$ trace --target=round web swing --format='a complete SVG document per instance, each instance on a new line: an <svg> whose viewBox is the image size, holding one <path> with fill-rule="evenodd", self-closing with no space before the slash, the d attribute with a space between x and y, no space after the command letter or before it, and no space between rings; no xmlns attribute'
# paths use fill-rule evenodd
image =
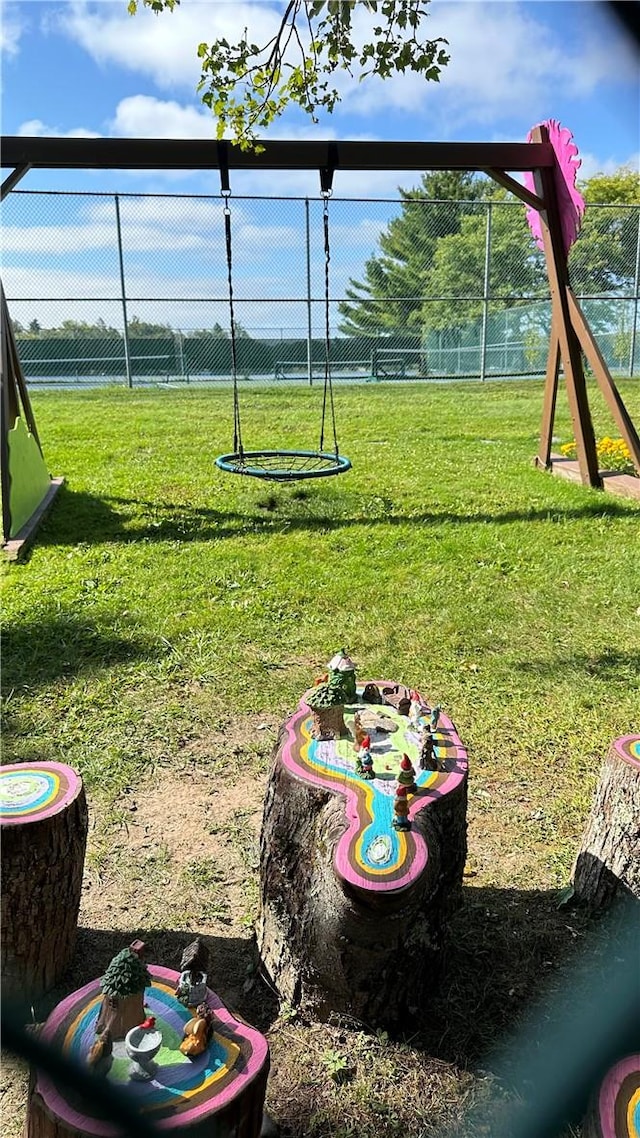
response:
<svg viewBox="0 0 640 1138"><path fill-rule="evenodd" d="M330 363L329 284L330 247L329 242L328 200L332 190L323 183L322 187L325 264L325 368L321 425L318 450L296 450L268 449L248 451L243 448L241 428L237 368L237 352L232 271L231 212L229 205L230 194L227 169L221 171L227 260L234 417L234 432L233 451L216 458L216 465L225 472L274 481L290 481L333 476L343 473L351 468L350 460L339 453ZM328 407L330 412L333 438L333 450L325 449L325 425Z"/></svg>

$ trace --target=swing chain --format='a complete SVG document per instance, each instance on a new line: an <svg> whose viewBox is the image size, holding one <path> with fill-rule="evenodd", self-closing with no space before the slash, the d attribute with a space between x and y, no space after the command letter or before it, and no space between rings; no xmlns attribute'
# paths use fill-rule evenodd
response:
<svg viewBox="0 0 640 1138"><path fill-rule="evenodd" d="M237 350L232 271L232 243L231 228L230 189L222 188L223 210L225 233L230 323L230 338L232 375L234 399L234 451L242 455L243 450L241 431L237 368Z"/></svg>
<svg viewBox="0 0 640 1138"><path fill-rule="evenodd" d="M324 447L324 442L327 395L329 396L333 433L334 450L337 459L339 454L331 372L330 355L331 346L330 331L330 263L331 257L329 235L329 216L328 203L332 193L331 187L320 191L323 199L323 218L325 269L325 371L320 439L319 449L322 454Z"/></svg>

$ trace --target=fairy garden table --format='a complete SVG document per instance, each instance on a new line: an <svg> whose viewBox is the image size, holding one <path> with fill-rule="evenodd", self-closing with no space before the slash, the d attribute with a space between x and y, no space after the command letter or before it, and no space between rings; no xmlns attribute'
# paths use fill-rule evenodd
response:
<svg viewBox="0 0 640 1138"><path fill-rule="evenodd" d="M269 1064L268 1044L262 1034L234 1016L215 993L208 989L207 1001L215 1016L213 1036L203 1053L191 1059L179 1051L185 1025L194 1014L174 997L179 973L159 966L149 966L153 984L144 993L145 1011L156 1019L155 1028L162 1032L162 1046L155 1057L156 1073L146 1082L129 1078L130 1064L123 1041L115 1042L104 1076L110 1085L129 1096L129 1102L162 1131L179 1132L186 1138L256 1138L260 1133ZM25 1138L66 1138L77 1134L98 1138L108 1138L119 1133L107 1114L90 1108L72 1087L54 1083L48 1075L39 1072L30 1099ZM64 1000L53 1010L44 1027L40 1038L60 1048L71 1059L84 1064L95 1038L96 1024L101 1002L100 981L96 979Z"/></svg>
<svg viewBox="0 0 640 1138"><path fill-rule="evenodd" d="M358 684L356 700L344 707L344 730L333 738L314 738L314 717L305 697L280 731L265 801L260 858L261 893L258 944L264 964L282 997L322 1019L335 1010L370 1024L394 1024L415 1011L438 981L447 918L460 897L466 847L467 754L450 719L441 713L431 738L434 770L420 766L425 721L407 716L412 692L394 681L373 681L385 700L381 705L365 703L367 684ZM372 777L363 777L357 744L356 712L369 734ZM406 828L396 828L403 755L409 759L405 781L410 783L403 807ZM422 701L428 725L430 708Z"/></svg>

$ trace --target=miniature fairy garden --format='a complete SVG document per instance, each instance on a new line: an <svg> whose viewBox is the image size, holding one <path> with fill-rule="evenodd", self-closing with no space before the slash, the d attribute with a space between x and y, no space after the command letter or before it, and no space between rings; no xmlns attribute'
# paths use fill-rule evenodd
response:
<svg viewBox="0 0 640 1138"><path fill-rule="evenodd" d="M331 658L326 670L306 692L281 732L265 800L261 847L261 906L257 940L262 962L281 998L294 1001L317 1019L325 1019L337 1011L380 1027L402 1022L426 984L433 992L449 914L459 901L466 850L467 754L451 721L435 702L394 679L357 679L355 664L344 649ZM408 972L415 976L409 991L403 979Z"/></svg>
<svg viewBox="0 0 640 1138"><path fill-rule="evenodd" d="M449 720L442 716L439 704L430 705L417 691L398 683L384 681L357 683L355 665L344 649L332 658L323 674L303 697L301 708L311 710L310 739L300 750L295 760L308 776L334 780L355 789L360 781L372 783L367 799L371 816L361 848L362 861L379 869L392 859L396 847L392 830L409 830L419 804L428 802L420 796L430 788L442 785L447 774L461 776L466 770L466 755ZM310 729L304 723L303 734Z"/></svg>
<svg viewBox="0 0 640 1138"><path fill-rule="evenodd" d="M199 937L183 950L180 973L144 962L145 944L138 940L119 952L111 961L102 977L71 994L55 1008L43 1028L42 1039L61 1048L66 1058L85 1067L117 1088L127 1088L137 1111L149 1112L167 1128L197 1127L213 1118L228 1133L253 1134L256 1126L247 1124L246 1117L261 1119L268 1066L267 1040L255 1029L235 1019L216 994L207 987L208 949ZM54 1082L47 1073L39 1072L36 1090L29 1103L29 1133L66 1135L76 1132L80 1118L83 1133L99 1136L111 1134L110 1122L99 1101L90 1108L70 1084Z"/></svg>

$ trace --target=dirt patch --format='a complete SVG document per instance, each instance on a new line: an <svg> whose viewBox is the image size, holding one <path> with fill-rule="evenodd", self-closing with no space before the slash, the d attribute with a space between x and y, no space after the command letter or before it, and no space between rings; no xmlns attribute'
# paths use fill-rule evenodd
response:
<svg viewBox="0 0 640 1138"><path fill-rule="evenodd" d="M137 936L148 943L153 961L177 970L184 947L199 933L210 947L210 983L225 1002L268 1035L273 1058L266 1106L283 1127L283 1138L347 1135L429 1135L459 1119L464 1105L489 1093L485 1076L471 1071L532 998L542 981L583 934L582 926L558 912L550 886L554 880L546 859L549 819L541 809L532 782L474 776L469 795L469 857L463 906L451 923L449 948L427 1024L411 1035L411 1044L357 1027L300 1023L286 1006L277 1020L278 1003L258 974L253 930L258 906L260 830L264 793L279 722L273 717L227 716L211 729L181 743L178 754L108 806L92 800L77 949L72 970L61 985L35 1011L42 1020L58 1000L104 971L113 954ZM10 1057L3 1063L1 1089L5 1138L17 1138L24 1119L27 1078L23 1067Z"/></svg>

